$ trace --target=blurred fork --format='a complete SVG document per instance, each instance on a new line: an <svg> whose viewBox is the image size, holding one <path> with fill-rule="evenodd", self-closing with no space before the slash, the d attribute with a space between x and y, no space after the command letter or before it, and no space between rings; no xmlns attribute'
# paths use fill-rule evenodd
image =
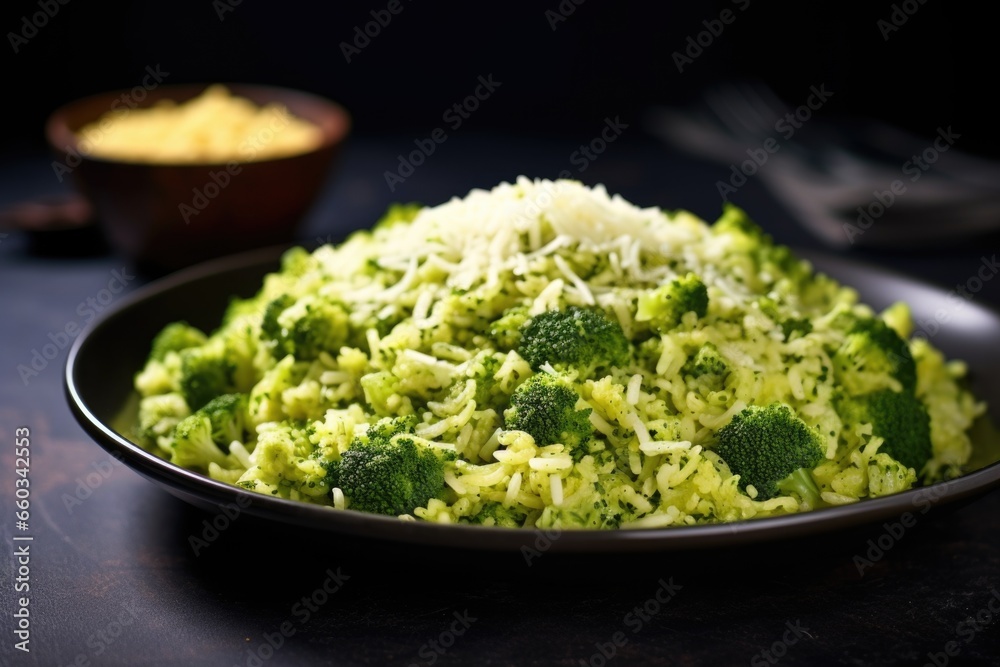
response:
<svg viewBox="0 0 1000 667"><path fill-rule="evenodd" d="M770 88L759 81L722 83L703 92L704 107L695 111L660 110L650 121L650 131L689 151L735 166L748 159L748 150L757 150L769 139L776 140L777 147L755 173L765 186L820 238L834 246L847 246L862 237L847 230L877 193L885 190L895 181L904 182L902 169L905 161L928 147L929 141L909 137L900 131L891 134L873 123L851 124L848 132L812 118L790 135L777 129L788 108ZM911 245L935 240L947 235L976 233L1000 227L1000 167L985 160L962 155L953 150L940 154L934 170L922 173L919 183L905 185L905 198L900 196L878 216L879 224L863 231L865 245ZM872 133L892 140L873 141Z"/></svg>

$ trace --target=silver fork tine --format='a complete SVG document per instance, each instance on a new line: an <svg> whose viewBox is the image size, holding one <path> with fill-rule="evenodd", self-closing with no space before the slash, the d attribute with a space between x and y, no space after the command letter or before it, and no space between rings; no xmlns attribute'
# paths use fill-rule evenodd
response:
<svg viewBox="0 0 1000 667"><path fill-rule="evenodd" d="M750 84L734 84L728 82L706 91L705 98L711 109L730 130L748 139L761 139L773 133L773 126L777 118L774 112L756 93Z"/></svg>
<svg viewBox="0 0 1000 667"><path fill-rule="evenodd" d="M779 113L775 109L785 108L765 84L757 82L746 82L741 87L744 99L758 119L762 132L773 132L775 123L779 120Z"/></svg>
<svg viewBox="0 0 1000 667"><path fill-rule="evenodd" d="M734 94L730 83L707 89L704 94L705 101L716 116L731 133L744 140L752 140L757 138L757 132L754 126L750 124L744 119L742 110L733 108L732 98Z"/></svg>
<svg viewBox="0 0 1000 667"><path fill-rule="evenodd" d="M742 86L733 84L728 87L726 98L726 103L731 113L739 118L742 122L752 133L754 137L759 139L765 137L770 129L766 121L762 118L759 110L755 108L752 100L748 98Z"/></svg>

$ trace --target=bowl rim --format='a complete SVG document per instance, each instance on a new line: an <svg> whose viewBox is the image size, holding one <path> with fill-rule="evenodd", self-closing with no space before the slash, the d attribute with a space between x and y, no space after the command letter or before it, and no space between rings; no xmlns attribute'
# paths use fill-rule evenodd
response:
<svg viewBox="0 0 1000 667"><path fill-rule="evenodd" d="M906 513L918 514L980 496L1000 487L1000 460L953 479L847 505L771 517L748 519L734 522L660 528L627 528L612 530L574 529L505 528L409 521L351 510L334 511L327 507L252 493L181 467L137 445L94 414L84 400L77 378L77 358L95 333L142 302L193 281L259 265L276 267L282 252L291 246L279 245L212 260L182 270L142 286L113 304L77 336L68 354L63 375L65 395L78 422L97 444L140 474L166 488L171 494L192 497L219 506L249 498L247 513L288 525L295 525L357 538L371 538L415 546L460 548L488 551L519 551L548 539L551 544L543 551L587 553L664 552L745 546L815 535L897 519ZM883 275L940 292L940 287L898 272L817 251L796 249L800 257L842 269L861 266ZM995 318L1000 318L1000 311L987 305L977 305Z"/></svg>
<svg viewBox="0 0 1000 667"><path fill-rule="evenodd" d="M136 103L136 109L145 109L164 98L172 97L169 93L178 93L177 98L182 102L192 99L212 85L224 85L234 96L244 96L248 93L267 96L291 109L284 98L288 97L307 102L322 110L328 122L320 123L308 120L322 131L322 140L318 145L307 151L267 158L244 161L239 160L183 162L161 162L111 158L93 155L80 151L80 139L68 122L68 115L81 107L106 100L107 108L86 122L93 122L109 111L114 100L131 92L136 87L110 89L75 98L60 105L50 112L44 124L44 136L50 148L61 155L72 150L81 160L100 163L152 168L218 168L237 163L244 166L277 162L294 159L328 150L344 142L352 130L353 118L345 106L323 95L306 90L275 85L229 81L195 82L160 84L147 91L154 95Z"/></svg>

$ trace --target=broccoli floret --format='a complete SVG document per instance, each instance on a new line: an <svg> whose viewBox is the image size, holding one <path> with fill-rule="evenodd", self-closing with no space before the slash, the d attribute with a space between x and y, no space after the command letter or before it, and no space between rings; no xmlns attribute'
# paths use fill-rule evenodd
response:
<svg viewBox="0 0 1000 667"><path fill-rule="evenodd" d="M806 318L787 318L781 322L782 330L786 341L791 339L794 333L798 333L800 337L804 336L812 332L813 328L812 322Z"/></svg>
<svg viewBox="0 0 1000 667"><path fill-rule="evenodd" d="M751 239L770 244L770 239L760 226L753 222L743 209L730 202L724 202L723 207L723 213L713 224L711 228L714 234L733 233L739 233Z"/></svg>
<svg viewBox="0 0 1000 667"><path fill-rule="evenodd" d="M358 438L358 442L377 445L388 445L394 436L401 434L413 434L418 421L416 415L409 415L401 417L384 418L369 426L366 432L364 441Z"/></svg>
<svg viewBox="0 0 1000 667"><path fill-rule="evenodd" d="M150 358L161 362L170 351L178 352L182 350L203 345L207 340L206 334L185 322L175 322L167 325L154 339L151 348Z"/></svg>
<svg viewBox="0 0 1000 667"><path fill-rule="evenodd" d="M521 341L521 330L530 317L527 306L516 306L505 311L502 316L490 324L489 334L500 350L509 351L517 348Z"/></svg>
<svg viewBox="0 0 1000 667"><path fill-rule="evenodd" d="M181 363L180 390L191 410L198 410L216 396L236 391L234 380L236 365L229 357L223 345L205 346L185 349L180 352Z"/></svg>
<svg viewBox="0 0 1000 667"><path fill-rule="evenodd" d="M576 410L576 405L581 396L563 379L546 373L540 373L523 382L512 394L509 407L504 413L506 429L523 431L531 435L536 444L543 446L560 443L575 453L582 454L593 435L594 428L589 419L591 408Z"/></svg>
<svg viewBox="0 0 1000 667"><path fill-rule="evenodd" d="M235 393L221 395L211 400L197 412L209 418L212 429L212 439L220 445L227 446L234 441L244 442L249 421L248 416L248 398L242 394Z"/></svg>
<svg viewBox="0 0 1000 667"><path fill-rule="evenodd" d="M180 421L190 415L190 410L182 395L175 393L168 393L143 398L140 402L136 435L147 444L155 444L160 442L160 438L168 437Z"/></svg>
<svg viewBox="0 0 1000 667"><path fill-rule="evenodd" d="M809 334L813 328L812 322L807 318L786 317L782 315L775 300L768 297L761 297L758 301L758 306L763 313L781 327L785 341L790 340L793 334L797 332L802 336Z"/></svg>
<svg viewBox="0 0 1000 667"><path fill-rule="evenodd" d="M929 415L924 405L911 393L884 389L862 396L838 401L837 408L842 420L847 424L871 423L873 434L885 440L878 450L920 473L932 456Z"/></svg>
<svg viewBox="0 0 1000 667"><path fill-rule="evenodd" d="M262 338L271 342L274 356L279 359L291 353L298 360L314 360L324 351L334 354L348 341L350 331L348 314L342 305L317 298L305 297L297 301L288 295L282 295L269 303L265 310L261 326Z"/></svg>
<svg viewBox="0 0 1000 667"><path fill-rule="evenodd" d="M417 507L425 506L430 499L438 496L445 487L444 474L446 465L456 458L454 452L426 445L411 437L415 418L386 418L370 426L366 437L356 439L337 463L329 465L330 481L344 493L351 509L393 516L412 513Z"/></svg>
<svg viewBox="0 0 1000 667"><path fill-rule="evenodd" d="M906 341L880 318L867 317L856 320L850 328L842 344L833 356L834 366L838 381L853 395L860 395L886 388L913 393L916 385L916 365ZM899 387L890 385L889 378L898 382Z"/></svg>
<svg viewBox="0 0 1000 667"><path fill-rule="evenodd" d="M532 318L521 328L521 339L517 347L518 352L536 371L544 364L568 366L584 370L588 374L599 368L624 365L629 359L630 345L617 321L613 321L598 311L569 305L565 310L547 311Z"/></svg>
<svg viewBox="0 0 1000 667"><path fill-rule="evenodd" d="M207 472L209 464L213 463L225 467L228 457L219 447L213 437L213 425L207 414L197 412L178 423L175 430L171 450L171 462L185 468L192 468Z"/></svg>
<svg viewBox="0 0 1000 667"><path fill-rule="evenodd" d="M518 509L505 507L502 503L491 501L486 501L477 514L471 517L471 522L475 524L508 528L522 528L528 515Z"/></svg>
<svg viewBox="0 0 1000 667"><path fill-rule="evenodd" d="M231 326L238 326L244 322L248 321L259 323L262 311L266 303L258 296L246 299L235 297L231 298L222 319L222 328L227 328Z"/></svg>
<svg viewBox="0 0 1000 667"><path fill-rule="evenodd" d="M185 467L193 466L206 471L210 462L221 466L229 460L225 453L234 441L244 442L248 431L247 399L245 395L235 393L221 395L211 400L201 408L178 423L174 432L171 448L171 461Z"/></svg>
<svg viewBox="0 0 1000 667"><path fill-rule="evenodd" d="M687 361L682 368L682 373L696 377L711 376L723 376L729 373L729 365L721 355L717 347L711 343L706 343L693 355Z"/></svg>
<svg viewBox="0 0 1000 667"><path fill-rule="evenodd" d="M402 389L400 379L390 371L378 371L361 376L360 382L364 395L364 400L374 413L382 417L407 414L411 414L414 410L411 398L402 394Z"/></svg>
<svg viewBox="0 0 1000 667"><path fill-rule="evenodd" d="M678 326L687 312L694 312L699 319L706 315L709 301L707 288L698 276L690 272L686 276L674 279L669 283L651 291L639 295L636 321L649 322L651 327L660 333L664 333Z"/></svg>
<svg viewBox="0 0 1000 667"><path fill-rule="evenodd" d="M789 406L778 402L765 407L751 405L745 408L717 433L716 453L729 465L731 471L740 476L739 487L744 490L751 485L757 490L757 499L764 500L783 494L794 493L814 508L820 501L820 494L810 472L824 459L824 452L821 440L817 433L799 419Z"/></svg>
<svg viewBox="0 0 1000 667"><path fill-rule="evenodd" d="M261 325L261 330L262 338L266 340L280 341L282 337L282 328L278 322L278 318L284 311L295 303L295 299L290 295L286 294L282 294L269 302L264 309ZM275 351L277 355L283 353L283 349Z"/></svg>
<svg viewBox="0 0 1000 667"><path fill-rule="evenodd" d="M379 229L388 229L400 223L410 223L424 207L421 203L392 203L373 227L373 231Z"/></svg>
<svg viewBox="0 0 1000 667"><path fill-rule="evenodd" d="M714 235L729 235L734 243L733 251L738 254L744 253L753 260L756 276L745 276L749 281L763 285L783 284L785 289L796 291L805 287L808 280L812 275L812 269L808 262L803 261L787 246L774 243L773 238L751 219L743 210L728 201L723 206L723 213L711 228Z"/></svg>
<svg viewBox="0 0 1000 667"><path fill-rule="evenodd" d="M494 377L500 369L506 357L505 353L485 351L478 354L470 362L465 375L476 381L475 401L479 410L491 409L498 410L509 402L509 395L503 390L502 383Z"/></svg>
<svg viewBox="0 0 1000 667"><path fill-rule="evenodd" d="M316 454L317 448L310 440L310 427L305 421L293 419L267 422L257 427L251 465L240 474L236 482L241 487L260 493L288 499L327 504L331 487L325 483L328 472L323 464L322 453Z"/></svg>
<svg viewBox="0 0 1000 667"><path fill-rule="evenodd" d="M309 251L302 247L297 246L289 249L281 256L281 273L288 276L299 277L316 268L318 263Z"/></svg>

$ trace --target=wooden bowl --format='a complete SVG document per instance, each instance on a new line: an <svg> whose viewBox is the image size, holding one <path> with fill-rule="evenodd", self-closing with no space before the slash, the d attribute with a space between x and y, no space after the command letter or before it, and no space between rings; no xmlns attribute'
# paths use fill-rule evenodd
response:
<svg viewBox="0 0 1000 667"><path fill-rule="evenodd" d="M52 166L59 180L71 177L79 191L88 199L111 246L141 268L154 273L170 271L223 255L294 241L299 224L323 187L350 129L350 116L343 106L307 92L257 85L225 84L232 93L262 105L274 102L282 104L295 116L317 125L323 135L320 145L311 151L280 158L223 163L159 164L110 159L81 154L78 131L114 108L144 108L166 98L182 103L202 93L208 84L183 84L105 92L68 103L51 114L46 125L46 138L57 156Z"/></svg>

